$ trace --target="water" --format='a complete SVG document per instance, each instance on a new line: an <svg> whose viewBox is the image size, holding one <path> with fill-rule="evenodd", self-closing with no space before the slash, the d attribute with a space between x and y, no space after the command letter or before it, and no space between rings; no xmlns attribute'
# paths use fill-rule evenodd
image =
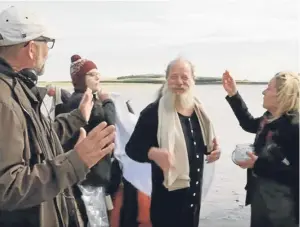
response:
<svg viewBox="0 0 300 227"><path fill-rule="evenodd" d="M240 168L233 163L231 159L232 152L235 148L236 144L248 143L252 143L254 139L254 134L250 134L243 131L239 125L234 115L225 98L225 93L221 85L198 85L196 91L198 98L202 101L214 124L218 136L222 151L222 156L216 164L216 170L212 185L206 197L201 210L201 216L200 227L212 226L216 227L220 226L237 227L249 227L250 208L244 206L245 196L246 171ZM130 99L134 110L138 113L153 100L159 85L140 84L134 85L104 85L105 90L121 93L126 100ZM247 104L250 111L253 115L258 117L263 113L262 102L262 91L266 85L239 85L239 90Z"/></svg>

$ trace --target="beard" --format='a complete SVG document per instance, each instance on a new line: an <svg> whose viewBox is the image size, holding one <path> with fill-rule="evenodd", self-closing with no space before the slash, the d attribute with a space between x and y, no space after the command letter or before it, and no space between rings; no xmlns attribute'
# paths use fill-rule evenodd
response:
<svg viewBox="0 0 300 227"><path fill-rule="evenodd" d="M43 65L39 67L35 67L35 70L37 74L37 76L40 76L44 74L45 70L45 64L43 64Z"/></svg>
<svg viewBox="0 0 300 227"><path fill-rule="evenodd" d="M165 84L162 93L162 95L166 97L166 99L176 107L182 108L185 109L189 109L194 108L195 102L194 96L195 98L194 91L194 85L190 85L192 86L185 92L181 94L177 94L172 91L168 86L169 85Z"/></svg>
<svg viewBox="0 0 300 227"><path fill-rule="evenodd" d="M41 48L38 47L37 51L37 55L35 59L35 64L34 69L36 72L37 76L40 76L44 74L45 70L45 65L47 58L43 57L43 56Z"/></svg>

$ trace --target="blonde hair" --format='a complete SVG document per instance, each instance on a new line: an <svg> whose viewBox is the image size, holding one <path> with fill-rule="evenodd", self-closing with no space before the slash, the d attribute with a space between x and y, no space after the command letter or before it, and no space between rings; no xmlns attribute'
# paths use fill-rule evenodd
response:
<svg viewBox="0 0 300 227"><path fill-rule="evenodd" d="M277 115L279 116L286 113L293 111L299 111L299 97L300 83L300 79L299 74L291 72L280 72L276 74L274 78L275 78L277 93L278 108L276 112Z"/></svg>

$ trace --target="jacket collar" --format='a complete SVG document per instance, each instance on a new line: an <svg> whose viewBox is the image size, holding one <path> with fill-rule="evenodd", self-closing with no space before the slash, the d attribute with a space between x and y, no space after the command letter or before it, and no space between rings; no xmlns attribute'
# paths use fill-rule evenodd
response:
<svg viewBox="0 0 300 227"><path fill-rule="evenodd" d="M22 94L21 91L22 90L26 95L29 100L33 103L37 104L39 101L33 91L30 89L28 87L22 80L18 75L18 73L14 71L10 64L3 58L0 57L0 65L8 72L6 73L2 73L8 77L12 78L12 80L16 80L16 86L13 88L17 94ZM23 97L18 97L21 99L23 99ZM33 88L34 91L37 88Z"/></svg>

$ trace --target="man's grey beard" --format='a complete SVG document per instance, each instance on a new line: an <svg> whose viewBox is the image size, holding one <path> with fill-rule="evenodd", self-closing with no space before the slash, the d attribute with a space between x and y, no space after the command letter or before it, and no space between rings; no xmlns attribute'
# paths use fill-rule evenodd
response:
<svg viewBox="0 0 300 227"><path fill-rule="evenodd" d="M44 64L40 67L36 67L35 70L37 74L37 76L40 76L44 74L45 70L45 64Z"/></svg>
<svg viewBox="0 0 300 227"><path fill-rule="evenodd" d="M174 93L169 89L167 84L165 84L162 92L163 96L165 96L167 100L170 100L167 102L171 102L176 108L190 109L193 108L195 104L194 85L193 85L184 93L179 95Z"/></svg>

